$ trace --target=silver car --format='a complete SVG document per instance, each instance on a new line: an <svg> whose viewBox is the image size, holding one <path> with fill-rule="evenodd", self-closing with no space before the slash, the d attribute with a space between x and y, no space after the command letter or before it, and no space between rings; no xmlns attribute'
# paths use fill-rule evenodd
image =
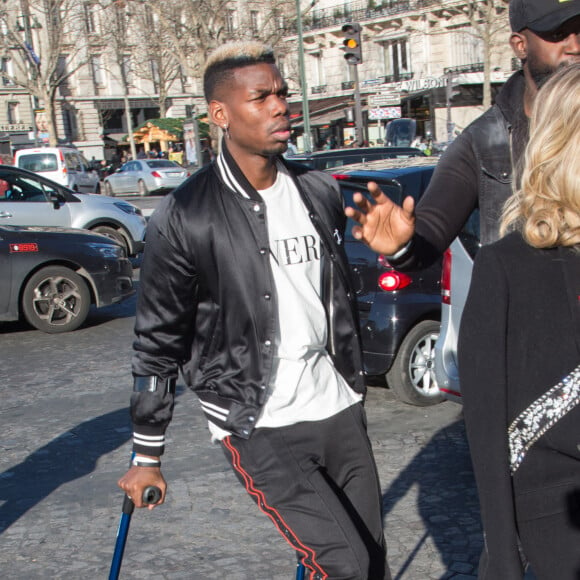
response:
<svg viewBox="0 0 580 580"><path fill-rule="evenodd" d="M21 226L54 226L89 230L113 238L125 248L127 255L134 256L143 250L145 237L146 221L140 209L125 201L112 199L93 194L76 194L69 189L37 174L11 166L0 165L0 225Z"/></svg>
<svg viewBox="0 0 580 580"><path fill-rule="evenodd" d="M130 161L121 166L117 171L104 179L104 195L113 196L117 194L134 193L144 196L154 193L162 193L170 191L179 186L188 178L189 172L175 162L164 159L140 159Z"/></svg>
<svg viewBox="0 0 580 580"><path fill-rule="evenodd" d="M440 390L446 398L461 403L461 391L459 377L457 353L458 337L461 319L470 286L474 258L481 245L479 241L479 210L475 209L459 236L455 239L446 252L443 261L441 286L442 298L440 334L435 346L435 375Z"/></svg>

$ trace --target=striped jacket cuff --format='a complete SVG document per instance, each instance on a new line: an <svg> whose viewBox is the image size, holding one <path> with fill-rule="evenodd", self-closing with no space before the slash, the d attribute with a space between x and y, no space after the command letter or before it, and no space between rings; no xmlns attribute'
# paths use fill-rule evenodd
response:
<svg viewBox="0 0 580 580"><path fill-rule="evenodd" d="M140 454L154 456L160 456L164 453L165 439L165 434L146 434L136 429L133 434L133 452Z"/></svg>

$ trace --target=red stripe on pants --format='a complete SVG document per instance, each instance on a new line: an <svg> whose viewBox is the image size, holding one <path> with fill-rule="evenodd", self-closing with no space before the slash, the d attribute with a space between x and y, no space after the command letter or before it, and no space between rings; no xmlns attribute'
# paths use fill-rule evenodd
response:
<svg viewBox="0 0 580 580"><path fill-rule="evenodd" d="M294 533L284 520L278 511L268 505L263 493L255 487L252 477L242 468L239 453L231 443L229 435L222 442L232 455L232 464L235 470L241 475L247 492L253 497L261 511L270 518L280 533L293 549L302 554L301 560L304 565L310 572L310 578L313 579L316 573L320 574L320 580L326 580L328 576L316 561L315 552L300 542Z"/></svg>

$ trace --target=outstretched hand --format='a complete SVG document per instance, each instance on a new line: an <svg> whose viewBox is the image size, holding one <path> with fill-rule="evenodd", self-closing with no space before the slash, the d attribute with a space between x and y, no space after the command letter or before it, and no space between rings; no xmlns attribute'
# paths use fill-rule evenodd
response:
<svg viewBox="0 0 580 580"><path fill-rule="evenodd" d="M368 189L373 199L372 203L360 193L355 193L353 197L358 209L351 207L345 208L345 214L360 224L353 227L352 232L355 239L362 241L379 254L394 255L408 243L412 237L415 229L414 202L413 198L409 196L405 198L402 206L397 205L386 196L375 182L368 182Z"/></svg>

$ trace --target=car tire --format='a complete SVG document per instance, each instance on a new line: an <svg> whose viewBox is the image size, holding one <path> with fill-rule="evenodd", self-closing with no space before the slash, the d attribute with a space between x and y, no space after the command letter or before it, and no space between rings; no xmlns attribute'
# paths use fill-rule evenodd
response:
<svg viewBox="0 0 580 580"><path fill-rule="evenodd" d="M442 402L444 398L437 385L434 370L434 347L440 331L440 321L424 320L412 328L401 343L394 361L386 376L387 383L400 400L406 403L417 406L430 406Z"/></svg>
<svg viewBox="0 0 580 580"><path fill-rule="evenodd" d="M109 182L105 181L104 184L104 189L105 195L110 197L114 197L114 193L111 185Z"/></svg>
<svg viewBox="0 0 580 580"><path fill-rule="evenodd" d="M34 327L46 333L61 333L74 330L83 324L87 317L91 302L90 292L86 281L73 270L62 266L52 266L41 269L29 279L24 290L22 300L22 310L27 321Z"/></svg>
<svg viewBox="0 0 580 580"><path fill-rule="evenodd" d="M138 184L138 194L142 197L146 197L149 193L148 189L144 181L143 180L139 180L137 186Z"/></svg>
<svg viewBox="0 0 580 580"><path fill-rule="evenodd" d="M108 226L97 226L93 228L92 227L91 231L108 237L114 240L120 244L125 250L127 257L129 254L129 249L127 241L124 237L119 231L112 227Z"/></svg>

